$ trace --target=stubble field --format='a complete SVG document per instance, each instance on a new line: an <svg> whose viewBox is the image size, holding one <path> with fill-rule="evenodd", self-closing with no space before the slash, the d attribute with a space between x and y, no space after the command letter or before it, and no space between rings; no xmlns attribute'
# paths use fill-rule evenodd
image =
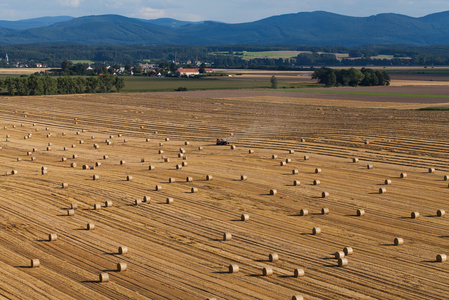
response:
<svg viewBox="0 0 449 300"><path fill-rule="evenodd" d="M422 111L409 109L444 103L425 103L428 98L399 101L383 96L374 97L350 96L343 100L332 94L295 95L283 93L261 95L248 92L205 92L55 96L37 97L4 97L0 99L1 140L0 247L0 295L9 299L291 299L293 295L302 295L306 299L447 299L449 295L449 264L436 262L436 256L449 248L448 218L436 216L438 210L449 210L447 199L449 188L444 176L449 173L449 147L448 111ZM334 254L349 246L354 252L347 256L348 265L340 268ZM215 139L226 137L235 147L215 145ZM109 273L110 282L98 282L101 272ZM66 215L73 202L79 205L73 216ZM30 268L30 259L40 259L40 268ZM228 266L236 263L241 271L230 274ZM116 263L127 263L127 271L118 272ZM263 267L272 267L272 276L263 276ZM294 269L304 269L304 277L294 277ZM128 254L118 254L119 246L128 246ZM270 253L278 253L279 261L269 261ZM405 243L396 247L393 240L399 236ZM50 233L58 234L57 241L47 241ZM232 240L223 241L223 233L232 233ZM313 227L321 228L321 235L312 235ZM411 219L411 212L420 212L420 218ZM365 216L357 216L357 209L365 209ZM136 204L145 196L151 197L150 201ZM94 230L86 230L88 222L96 225ZM249 220L241 221L241 214L249 214ZM308 209L308 215L300 216L301 209ZM112 201L113 205L105 208L105 201ZM41 167L47 167L47 174L42 175ZM173 204L167 204L167 198L173 198ZM94 209L94 204L101 204L101 209ZM270 196L271 188L278 192ZM327 208L330 214L321 214Z"/></svg>

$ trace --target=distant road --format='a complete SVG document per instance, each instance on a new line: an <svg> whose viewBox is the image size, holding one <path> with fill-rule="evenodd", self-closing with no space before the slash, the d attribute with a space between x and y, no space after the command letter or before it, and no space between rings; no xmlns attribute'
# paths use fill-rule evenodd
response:
<svg viewBox="0 0 449 300"><path fill-rule="evenodd" d="M28 74L26 75L32 74L38 72L45 72L45 70L50 70L50 68L0 68L0 74L6 75L10 74L11 75L17 75Z"/></svg>

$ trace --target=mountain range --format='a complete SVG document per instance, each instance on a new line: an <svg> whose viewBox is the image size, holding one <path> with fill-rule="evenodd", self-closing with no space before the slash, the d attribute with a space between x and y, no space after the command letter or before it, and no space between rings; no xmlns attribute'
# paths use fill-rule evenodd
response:
<svg viewBox="0 0 449 300"><path fill-rule="evenodd" d="M0 45L46 43L44 44L63 43L72 43L90 45L221 45L244 44L265 45L354 46L372 44L396 44L420 46L439 45L449 45L449 11L432 14L417 18L393 13L381 14L368 17L352 17L321 11L314 11L275 16L252 22L231 24L212 21L196 22L181 21L167 18L150 20L131 18L118 15L110 15L88 16L76 18L65 16L40 18L17 21L0 21Z"/></svg>

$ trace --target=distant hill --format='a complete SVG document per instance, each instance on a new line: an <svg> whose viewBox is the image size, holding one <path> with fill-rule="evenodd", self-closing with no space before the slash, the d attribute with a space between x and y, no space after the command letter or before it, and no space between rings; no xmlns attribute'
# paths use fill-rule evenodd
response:
<svg viewBox="0 0 449 300"><path fill-rule="evenodd" d="M319 11L274 16L254 22L231 24L210 21L200 22L189 22L170 19L142 20L115 15L90 16L78 18L65 17L43 18L19 21L15 21L16 28L9 23L9 27L2 26L6 21L0 21L0 44L55 43L75 43L91 45L215 45L240 44L270 45L353 46L371 44L399 44L420 46L437 45L449 45L449 11L429 15L419 18L396 14L383 14L367 17L353 17ZM36 24L52 23L43 27ZM29 27L20 30L19 25Z"/></svg>
<svg viewBox="0 0 449 300"><path fill-rule="evenodd" d="M57 17L45 17L29 19L22 20L16 21L8 21L0 20L0 28L11 29L24 30L33 28L44 27L60 22L68 21L74 19L73 17L67 16L59 16Z"/></svg>

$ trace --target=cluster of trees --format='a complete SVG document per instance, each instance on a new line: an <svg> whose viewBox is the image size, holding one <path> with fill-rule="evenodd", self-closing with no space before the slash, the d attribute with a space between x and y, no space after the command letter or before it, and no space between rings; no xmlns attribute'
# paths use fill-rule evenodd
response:
<svg viewBox="0 0 449 300"><path fill-rule="evenodd" d="M315 71L312 75L312 79L317 79L319 83L324 83L327 87L334 86L388 86L390 83L390 79L389 75L385 72L371 69L367 68L362 68L361 70L357 70L353 68L347 69L336 70L327 68L322 68Z"/></svg>
<svg viewBox="0 0 449 300"><path fill-rule="evenodd" d="M66 94L89 93L107 93L111 92L114 86L116 91L120 91L125 85L124 79L120 77L110 75L106 75L93 77L67 77L69 76L55 78L47 76L32 75L28 77L8 78L1 80L0 78L0 90L8 95L18 95L22 96L31 95L43 95Z"/></svg>
<svg viewBox="0 0 449 300"><path fill-rule="evenodd" d="M49 67L59 67L64 60L72 61L77 60L88 60L100 63L104 65L136 65L141 62L150 60L157 63L161 62L174 61L183 63L196 60L212 63L214 68L274 68L278 69L305 66L344 66L367 65L449 65L449 46L422 47L414 46L382 45L371 45L348 48L327 46L320 47L306 46L267 46L245 45L201 46L140 46L136 45L128 46L48 45L40 44L32 45L0 45L0 67L10 67L13 61L20 61L32 66L38 61ZM293 59L275 58L277 59L263 58L245 59L242 55L244 51L277 51L275 50L296 51L311 51L310 55L304 53ZM339 60L332 54L317 54L319 53L349 53L350 59ZM380 55L392 55L394 59L371 59L370 57ZM10 59L9 66L4 58L7 53ZM405 57L409 59L399 59Z"/></svg>

